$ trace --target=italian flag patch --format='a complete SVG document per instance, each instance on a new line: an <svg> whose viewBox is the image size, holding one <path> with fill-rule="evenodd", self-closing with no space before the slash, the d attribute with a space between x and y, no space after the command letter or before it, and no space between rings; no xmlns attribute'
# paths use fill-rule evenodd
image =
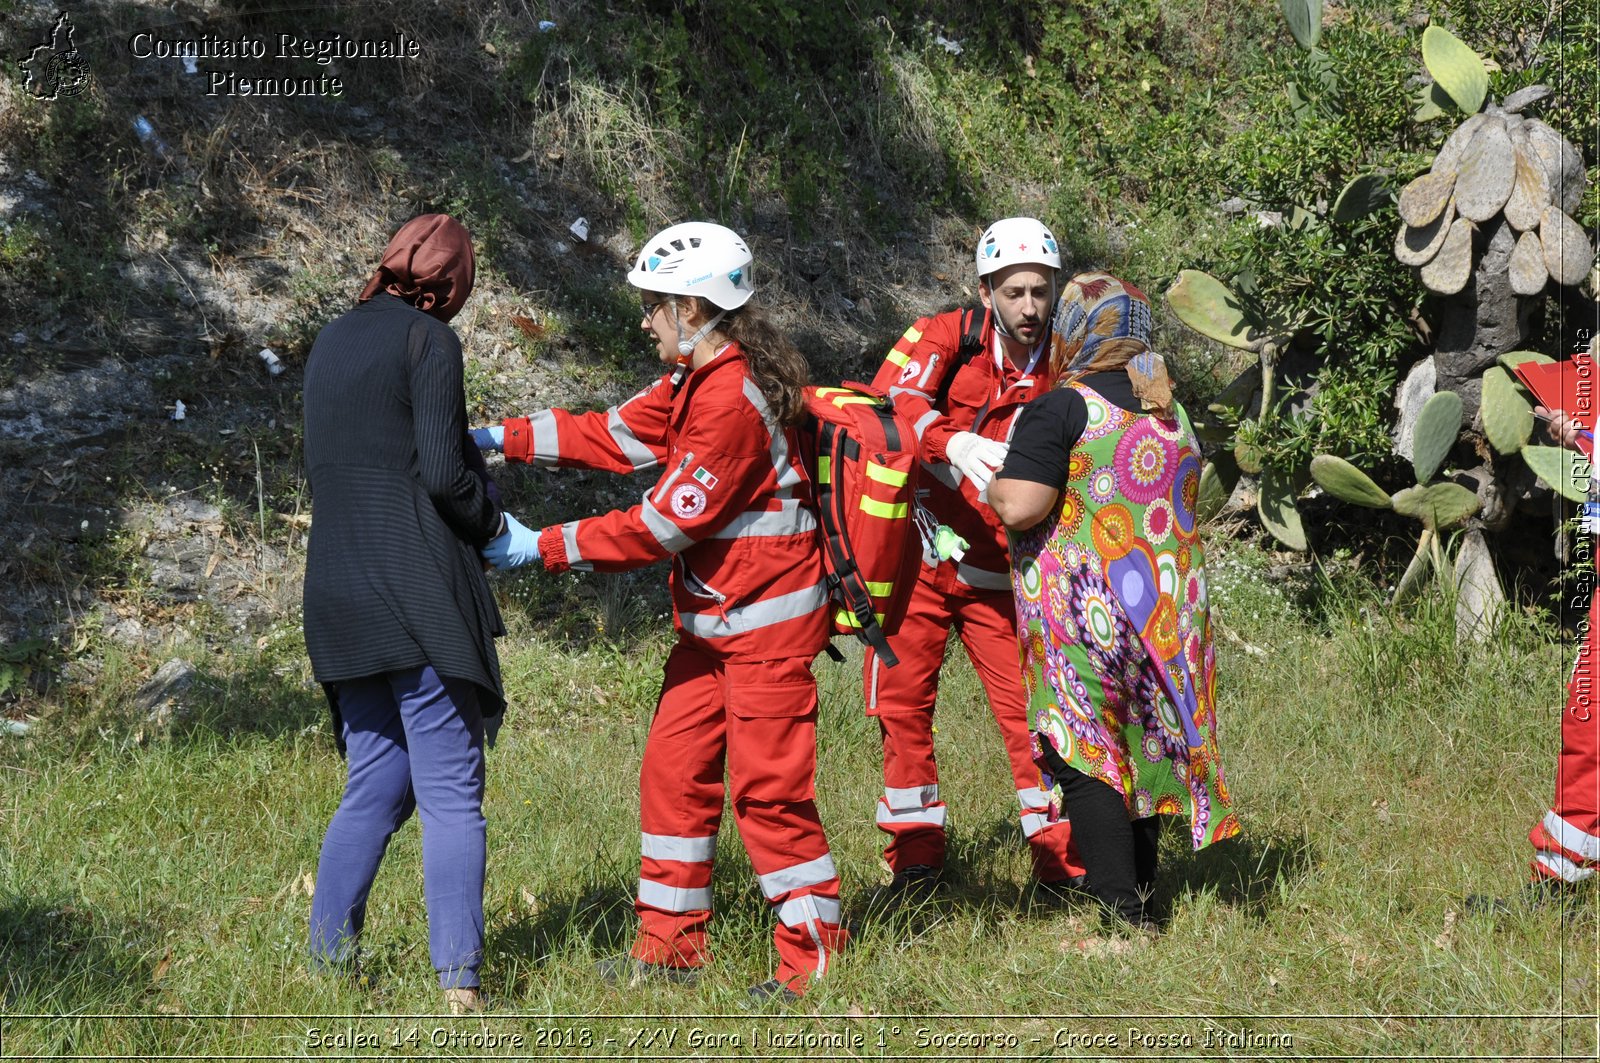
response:
<svg viewBox="0 0 1600 1063"><path fill-rule="evenodd" d="M692 477L707 489L711 489L715 487L719 479L703 466L698 468L692 473Z"/></svg>

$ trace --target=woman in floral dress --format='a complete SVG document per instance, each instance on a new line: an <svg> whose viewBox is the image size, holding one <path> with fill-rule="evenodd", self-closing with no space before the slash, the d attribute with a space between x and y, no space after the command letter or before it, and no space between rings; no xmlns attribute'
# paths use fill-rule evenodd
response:
<svg viewBox="0 0 1600 1063"><path fill-rule="evenodd" d="M1142 291L1106 273L1086 273L1068 282L1058 303L1051 354L1056 389L1031 403L1019 420L1005 465L989 488L989 500L1011 535L1012 573L1035 756L1053 813L1069 815L1088 875L1087 890L1117 915L1138 927L1155 927L1148 905L1155 874L1159 815L1185 816L1195 849L1238 833L1217 745L1207 586L1196 512L1202 457L1187 416L1173 399L1163 361L1150 347L1151 308Z"/></svg>

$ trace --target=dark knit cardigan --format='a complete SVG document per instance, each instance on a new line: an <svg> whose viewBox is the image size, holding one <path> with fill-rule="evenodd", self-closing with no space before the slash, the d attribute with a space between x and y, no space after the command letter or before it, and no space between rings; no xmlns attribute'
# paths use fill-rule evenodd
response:
<svg viewBox="0 0 1600 1063"><path fill-rule="evenodd" d="M322 328L308 357L304 381L304 454L314 503L304 593L304 631L315 675L326 687L337 718L336 683L430 664L439 674L476 683L484 716L497 715L505 705L494 638L505 632L483 571L479 550L500 530L502 518L486 479L468 468L462 352L453 329L391 295L380 294Z"/></svg>

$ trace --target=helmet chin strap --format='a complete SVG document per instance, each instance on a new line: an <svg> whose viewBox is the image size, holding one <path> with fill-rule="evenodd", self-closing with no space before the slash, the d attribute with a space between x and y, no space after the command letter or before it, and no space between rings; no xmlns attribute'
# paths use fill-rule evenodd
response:
<svg viewBox="0 0 1600 1063"><path fill-rule="evenodd" d="M675 390L681 385L687 374L691 364L691 357L696 347L723 319L727 315L727 310L721 310L713 317L691 335L685 336L682 320L676 310L676 301L674 301L674 322L678 335L678 347L679 355L671 377L671 387Z"/></svg>
<svg viewBox="0 0 1600 1063"><path fill-rule="evenodd" d="M722 310L691 335L686 338L684 334L681 318L675 318L675 322L679 336L678 349L681 358L686 359L691 356L695 348L723 319L728 311Z"/></svg>
<svg viewBox="0 0 1600 1063"><path fill-rule="evenodd" d="M1020 342L1006 326L1003 317L996 307L993 313L996 331L1005 338ZM1050 297L1048 302L1052 309L1051 316L1053 316L1053 310L1058 294L1056 284L1053 280ZM991 288L991 301L994 295ZM1046 324L1051 320L1046 317Z"/></svg>

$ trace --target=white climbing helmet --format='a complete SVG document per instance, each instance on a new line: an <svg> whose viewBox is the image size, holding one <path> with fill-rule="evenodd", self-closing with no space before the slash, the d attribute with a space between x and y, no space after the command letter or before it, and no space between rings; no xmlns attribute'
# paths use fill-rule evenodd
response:
<svg viewBox="0 0 1600 1063"><path fill-rule="evenodd" d="M741 307L754 292L751 276L753 257L744 240L731 229L711 222L685 222L665 228L647 241L627 279L636 288L671 295L690 295L702 297L724 311Z"/></svg>
<svg viewBox="0 0 1600 1063"><path fill-rule="evenodd" d="M977 276L981 279L1000 269L1022 263L1043 265L1053 270L1061 269L1061 257L1058 243L1050 230L1037 219L1025 217L1015 217L996 221L984 232L978 244L975 257Z"/></svg>

